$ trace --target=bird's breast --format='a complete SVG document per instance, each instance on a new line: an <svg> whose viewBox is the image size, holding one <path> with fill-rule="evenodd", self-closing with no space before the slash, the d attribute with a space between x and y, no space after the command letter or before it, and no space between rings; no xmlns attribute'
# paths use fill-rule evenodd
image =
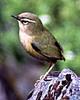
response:
<svg viewBox="0 0 80 100"><path fill-rule="evenodd" d="M31 44L34 38L33 36L29 36L29 35L25 33L19 32L19 34L20 40L23 46L27 52L31 55L35 57L41 57L41 55L33 49Z"/></svg>
<svg viewBox="0 0 80 100"><path fill-rule="evenodd" d="M31 47L32 37L25 33L21 32L19 32L19 34L20 40L22 44L27 51L30 51Z"/></svg>

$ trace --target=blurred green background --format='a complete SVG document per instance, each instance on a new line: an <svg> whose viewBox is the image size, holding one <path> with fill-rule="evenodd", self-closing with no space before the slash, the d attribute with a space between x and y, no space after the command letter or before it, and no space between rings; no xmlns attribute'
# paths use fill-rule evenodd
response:
<svg viewBox="0 0 80 100"><path fill-rule="evenodd" d="M20 13L28 11L32 12L38 15L42 20L44 24L48 29L57 39L61 44L64 49L64 54L66 58L66 61L58 64L59 68L60 69L65 67L69 67L73 69L78 73L80 73L79 66L80 68L80 5L80 0L48 0L44 1L42 0L38 0L37 2L34 0L18 0L20 1L14 0L2 0L4 1L0 1L0 40L1 48L5 49L4 53L8 52L9 53L12 55L16 55L15 59L18 59L19 61L23 59L25 59L21 57L21 59L17 53L22 53L22 51L16 49L20 49L18 45L21 45L19 44L18 33L18 26L16 22L17 21L12 20L11 15L18 15ZM2 52L3 51L0 51L0 55L2 55L0 58L1 60L3 57ZM46 18L46 20L43 19Z"/></svg>
<svg viewBox="0 0 80 100"><path fill-rule="evenodd" d="M66 59L65 63L64 61L62 61L58 62L55 69L57 70L61 70L66 67L66 68L68 67L78 74L80 75L80 36L80 0L36 0L0 0L0 64L2 69L4 64L4 66L8 66L4 68L11 68L10 72L14 72L13 71L16 73L16 77L20 75L21 75L25 76L22 73L22 71L26 73L27 73L26 65L27 66L29 66L29 68L33 68L35 70L34 74L37 73L38 73L38 67L42 70L44 69L46 70L44 67L40 68L40 66L45 66L43 65L35 60L34 60L27 55L25 51L21 45L19 40L18 33L18 26L17 22L13 19L12 20L11 15L17 15L23 12L30 12L34 13L38 15L42 21L44 25L56 38L60 43L62 46L64 50L64 55ZM33 63L37 64L37 68L33 67ZM32 62L32 66L31 64ZM29 65L30 63L30 67ZM42 72L43 73L42 71L40 73ZM33 80L34 82L34 79Z"/></svg>

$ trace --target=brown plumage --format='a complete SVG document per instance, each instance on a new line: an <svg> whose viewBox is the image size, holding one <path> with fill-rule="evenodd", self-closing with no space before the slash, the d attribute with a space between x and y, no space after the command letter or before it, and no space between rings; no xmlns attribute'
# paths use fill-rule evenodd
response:
<svg viewBox="0 0 80 100"><path fill-rule="evenodd" d="M49 62L52 64L54 63L54 65L57 61L58 60L65 60L65 59L62 53L63 53L63 49L62 48L55 38L43 25L40 19L34 14L28 12L22 13L17 16L11 16L17 19L19 23L19 34L20 40L23 46L28 53L34 57L41 60Z"/></svg>

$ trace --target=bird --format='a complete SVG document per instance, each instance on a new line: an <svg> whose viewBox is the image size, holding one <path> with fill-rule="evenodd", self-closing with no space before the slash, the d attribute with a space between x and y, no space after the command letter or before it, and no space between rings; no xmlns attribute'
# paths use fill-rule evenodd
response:
<svg viewBox="0 0 80 100"><path fill-rule="evenodd" d="M45 78L51 71L55 65L58 60L65 60L65 57L63 55L63 49L59 43L56 39L48 30L49 29L46 29L41 21L37 15L30 12L24 12L17 15L18 16L12 15L13 19L14 18L18 21L19 25L19 35L20 41L27 53L28 53L35 58L40 60L44 62L45 62L45 61L49 63L49 68L47 72L45 74L42 79L46 79Z"/></svg>

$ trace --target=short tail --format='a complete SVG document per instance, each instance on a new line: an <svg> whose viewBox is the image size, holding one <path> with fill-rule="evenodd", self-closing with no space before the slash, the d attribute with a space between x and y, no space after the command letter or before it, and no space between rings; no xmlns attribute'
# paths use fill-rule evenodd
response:
<svg viewBox="0 0 80 100"><path fill-rule="evenodd" d="M65 57L62 55L60 59L60 60L64 60L65 62Z"/></svg>

